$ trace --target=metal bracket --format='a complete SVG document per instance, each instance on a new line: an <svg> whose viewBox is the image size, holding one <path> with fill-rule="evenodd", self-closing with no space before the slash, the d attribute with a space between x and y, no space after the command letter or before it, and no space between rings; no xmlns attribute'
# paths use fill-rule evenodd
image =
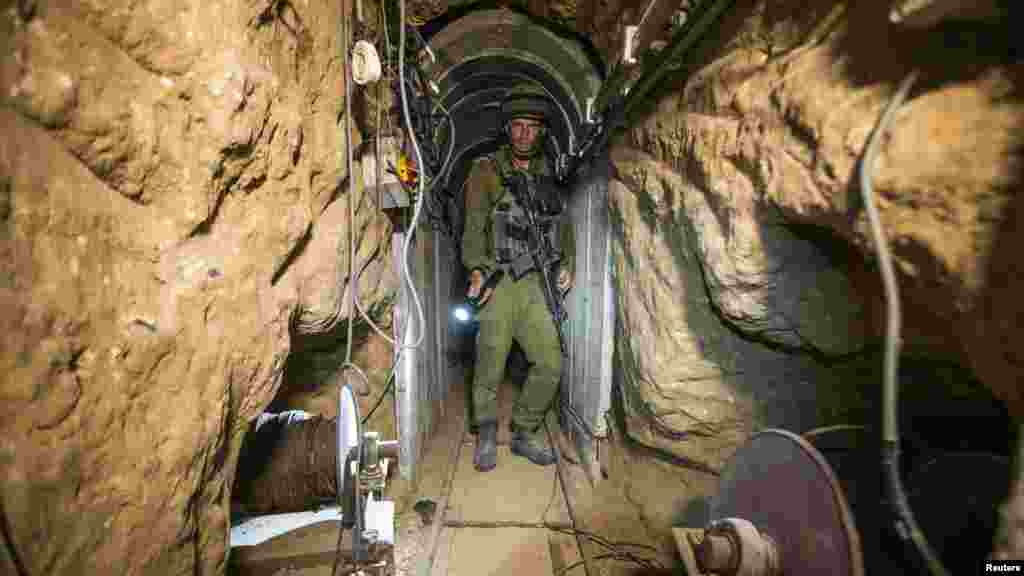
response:
<svg viewBox="0 0 1024 576"><path fill-rule="evenodd" d="M398 138L389 136L380 140L382 167L380 167L381 177L379 183L377 178L378 168L376 164L376 154L373 146L368 147L361 158L363 184L368 189L375 189L378 196L378 204L381 209L403 208L411 206L411 200L408 194L393 171L399 168L400 162L400 146Z"/></svg>
<svg viewBox="0 0 1024 576"><path fill-rule="evenodd" d="M627 25L624 29L622 63L628 65L633 65L637 64L636 53L636 46L639 36L639 26L633 25Z"/></svg>
<svg viewBox="0 0 1024 576"><path fill-rule="evenodd" d="M599 121L597 120L595 107L596 103L596 97L588 97L585 102L585 121L589 124L595 124Z"/></svg>
<svg viewBox="0 0 1024 576"><path fill-rule="evenodd" d="M925 28L936 25L943 20L950 19L979 20L992 20L997 19L1003 14L998 0L894 0L889 16L890 22L914 28Z"/></svg>

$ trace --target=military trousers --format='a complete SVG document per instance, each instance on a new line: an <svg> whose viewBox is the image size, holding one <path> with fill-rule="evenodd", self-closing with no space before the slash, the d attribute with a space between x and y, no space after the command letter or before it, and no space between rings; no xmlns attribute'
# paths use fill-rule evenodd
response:
<svg viewBox="0 0 1024 576"><path fill-rule="evenodd" d="M512 424L517 428L529 431L535 430L543 423L544 416L558 392L562 365L562 358L556 328L545 301L539 273L531 272L516 282L507 274L499 283L479 315L480 324L476 342L477 352L472 389L473 406L477 424L497 421L497 388L504 378L504 370L513 340L517 341L525 353L529 366L526 381L513 409Z"/></svg>

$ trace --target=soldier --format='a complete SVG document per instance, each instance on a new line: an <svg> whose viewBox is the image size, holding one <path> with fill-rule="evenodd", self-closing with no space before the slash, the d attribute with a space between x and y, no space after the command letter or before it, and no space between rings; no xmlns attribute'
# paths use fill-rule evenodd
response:
<svg viewBox="0 0 1024 576"><path fill-rule="evenodd" d="M564 202L555 188L551 163L544 152L547 123L554 109L552 101L538 85L522 84L510 89L501 104L501 122L507 141L495 154L476 160L465 185L466 223L462 240L463 263L470 273L468 296L481 302L472 398L478 433L474 462L478 471L488 471L496 467L497 394L513 339L518 342L531 366L512 415L512 452L545 467L556 460L542 425L545 415L558 391L562 362L562 353L555 319L546 302L542 276L533 259L536 243L530 240L526 208L535 208L529 216L536 218L557 254L542 255L550 260L557 259L557 299L572 287L574 244L572 227L565 218ZM523 187L513 188L527 174L534 180L534 201L520 201ZM481 290L488 279L501 270L503 274L495 286Z"/></svg>

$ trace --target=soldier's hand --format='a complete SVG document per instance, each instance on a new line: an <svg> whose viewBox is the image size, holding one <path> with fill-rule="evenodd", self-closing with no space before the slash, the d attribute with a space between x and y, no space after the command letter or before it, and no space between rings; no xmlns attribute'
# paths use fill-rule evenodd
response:
<svg viewBox="0 0 1024 576"><path fill-rule="evenodd" d="M470 275L470 282L467 294L468 298L477 298L480 293L481 288L484 282L484 277L482 272L478 270L473 270ZM489 298L493 292L493 288L487 288L480 299L480 305L483 305Z"/></svg>
<svg viewBox="0 0 1024 576"><path fill-rule="evenodd" d="M573 287L573 275L567 268L561 267L558 272L557 283L558 290L563 294L567 293Z"/></svg>

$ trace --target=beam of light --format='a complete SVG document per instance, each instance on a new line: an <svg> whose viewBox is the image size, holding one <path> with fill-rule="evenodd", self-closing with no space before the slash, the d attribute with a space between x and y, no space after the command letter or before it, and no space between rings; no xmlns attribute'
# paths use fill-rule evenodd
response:
<svg viewBox="0 0 1024 576"><path fill-rule="evenodd" d="M473 315L467 306L463 305L455 308L453 313L456 320L460 322L466 323L471 321Z"/></svg>

